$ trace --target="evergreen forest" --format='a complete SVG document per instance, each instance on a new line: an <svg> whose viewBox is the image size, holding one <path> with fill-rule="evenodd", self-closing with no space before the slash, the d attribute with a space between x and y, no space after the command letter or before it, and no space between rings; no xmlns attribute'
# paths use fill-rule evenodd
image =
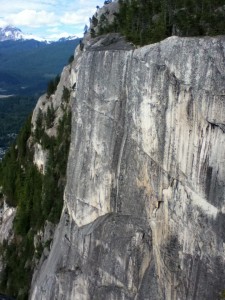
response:
<svg viewBox="0 0 225 300"><path fill-rule="evenodd" d="M101 34L111 32L119 32L126 36L128 40L137 45L144 45L160 41L167 37L174 35L181 36L211 36L223 34L225 33L225 4L224 0L140 0L119 0L119 12L114 14L115 16L113 24L109 24L106 15L102 15L98 23L98 33Z"/></svg>
<svg viewBox="0 0 225 300"><path fill-rule="evenodd" d="M9 146L15 139L15 138L26 119L33 109L38 98L31 96L14 96L12 97L0 99L0 125L1 123L0 130L0 159L2 158L6 150Z"/></svg>
<svg viewBox="0 0 225 300"><path fill-rule="evenodd" d="M0 292L15 297L19 300L24 300L28 299L28 294L32 277L33 271L41 256L44 248L49 249L52 240L46 241L44 245L42 242L35 246L34 239L38 231L43 230L47 220L53 224L57 224L60 217L63 205L63 194L66 182L66 168L70 142L71 120L71 112L69 104L70 91L64 86L61 108L63 112L62 116L59 120L56 129L56 136L51 136L47 135L46 130L56 126L54 123L56 115L53 105L49 103L46 113L39 111L36 121L36 127L32 130L31 117L30 115L13 143L0 163L0 207L2 207L5 200L9 207L16 207L16 214L13 223L13 230L14 234L10 240L4 241L0 248L0 254L3 259L4 269L0 275ZM39 169L33 164L34 146L38 143L47 154L47 163L44 171ZM56 86L52 87L52 82L57 83L58 77L49 83L48 89L54 91Z"/></svg>

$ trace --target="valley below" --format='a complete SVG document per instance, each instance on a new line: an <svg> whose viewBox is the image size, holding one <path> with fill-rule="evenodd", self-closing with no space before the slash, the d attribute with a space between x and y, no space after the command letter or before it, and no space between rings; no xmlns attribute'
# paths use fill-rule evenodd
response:
<svg viewBox="0 0 225 300"><path fill-rule="evenodd" d="M215 1L121 0L117 1L105 1L103 8L98 6L80 44L76 46L60 72L50 68L49 56L56 60L52 46L32 42L32 50L23 62L24 55L20 56L19 72L14 68L15 60L11 56L6 65L14 71L6 74L6 67L0 66L1 95L15 95L0 100L0 140L3 154L12 139L16 138L13 145L0 162L0 292L21 300L225 300L225 47L224 24L225 9L221 0ZM40 59L36 53L38 47L41 54L47 48L46 63L41 69L41 73L35 71ZM51 79L43 91L43 78ZM20 43L23 50L29 44ZM30 75L29 82L22 81Z"/></svg>
<svg viewBox="0 0 225 300"><path fill-rule="evenodd" d="M14 140L29 114L32 112L39 97L47 91L48 82L57 76L61 71L64 65L68 63L69 58L73 55L74 49L79 43L80 39L66 41L62 41L49 43L32 40L17 40L19 41L8 40L0 42L0 122L1 126L0 131L0 159L2 159L9 146Z"/></svg>

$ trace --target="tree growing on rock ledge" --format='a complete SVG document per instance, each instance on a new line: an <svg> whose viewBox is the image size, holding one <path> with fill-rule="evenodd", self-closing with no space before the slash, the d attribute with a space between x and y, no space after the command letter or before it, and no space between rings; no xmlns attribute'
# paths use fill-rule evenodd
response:
<svg viewBox="0 0 225 300"><path fill-rule="evenodd" d="M58 84L60 80L60 75L57 75L54 79L50 80L47 87L47 97L49 98L56 90Z"/></svg>
<svg viewBox="0 0 225 300"><path fill-rule="evenodd" d="M224 0L199 0L201 1L192 0L119 0L119 13L114 13L115 17L113 24L109 24L101 28L100 34L116 31L121 33L127 37L127 39L138 45L143 45L157 42L165 38L173 35L184 36L195 36L214 35L225 34L225 24L224 19L225 17Z"/></svg>

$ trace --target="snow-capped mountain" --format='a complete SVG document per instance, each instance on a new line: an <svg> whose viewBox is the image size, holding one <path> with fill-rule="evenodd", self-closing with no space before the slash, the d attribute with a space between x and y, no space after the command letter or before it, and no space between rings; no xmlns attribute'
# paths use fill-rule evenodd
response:
<svg viewBox="0 0 225 300"><path fill-rule="evenodd" d="M17 40L29 40L33 39L38 41L43 42L46 40L44 39L31 34L25 34L18 28L10 26L7 26L3 28L0 28L0 41L12 40L16 41Z"/></svg>
<svg viewBox="0 0 225 300"><path fill-rule="evenodd" d="M14 41L21 40L35 40L41 42L45 42L49 43L54 42L43 38L41 38L32 34L24 34L19 28L15 27L9 25L3 28L0 28L0 43L1 41L14 40ZM64 37L63 37L58 40L59 42L66 41L74 40L78 38L77 36L73 35L74 36Z"/></svg>
<svg viewBox="0 0 225 300"><path fill-rule="evenodd" d="M68 41L74 40L78 38L78 36L74 35L73 36L63 37L58 40L59 42Z"/></svg>

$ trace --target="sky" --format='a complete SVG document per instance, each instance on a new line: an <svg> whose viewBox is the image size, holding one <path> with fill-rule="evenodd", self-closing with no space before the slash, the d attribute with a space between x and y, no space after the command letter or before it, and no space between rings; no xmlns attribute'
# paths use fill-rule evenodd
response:
<svg viewBox="0 0 225 300"><path fill-rule="evenodd" d="M83 36L83 30L86 23L89 27L89 18L95 13L97 5L101 7L104 1L102 0L61 0L14 0L10 1L4 0L0 0L0 28L9 25L15 26L22 30L23 33L29 34L33 34L39 37L45 38L49 40L56 40L63 37L74 35L81 37Z"/></svg>

